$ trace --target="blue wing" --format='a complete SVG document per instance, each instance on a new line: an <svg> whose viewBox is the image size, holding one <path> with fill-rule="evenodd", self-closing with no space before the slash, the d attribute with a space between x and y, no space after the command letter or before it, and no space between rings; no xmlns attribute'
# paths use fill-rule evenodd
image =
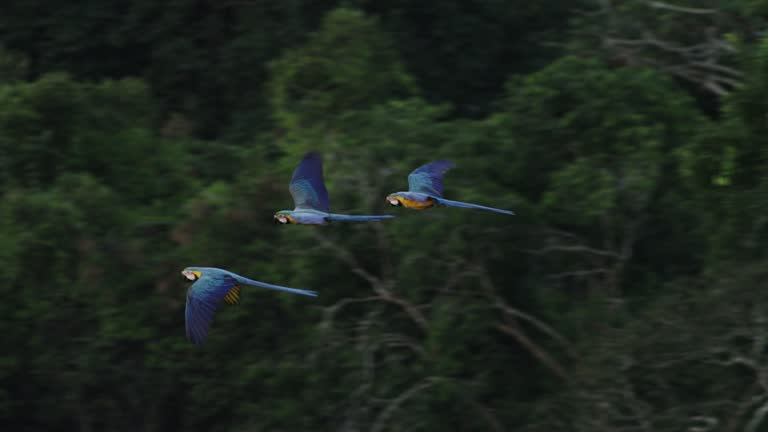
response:
<svg viewBox="0 0 768 432"><path fill-rule="evenodd" d="M187 339L196 345L201 345L206 339L216 311L222 300L227 296L235 295L232 291L236 292L238 302L239 300L239 289L233 280L229 279L217 279L213 280L206 278L197 281L190 288L187 295L185 314Z"/></svg>
<svg viewBox="0 0 768 432"><path fill-rule="evenodd" d="M249 279L221 269L206 269L214 275L205 275L193 284L188 291L185 311L186 327L186 333L188 340L196 345L201 345L207 337L215 313L222 301L232 304L237 304L240 299L240 285L249 285L310 296L317 296L316 292L273 285Z"/></svg>
<svg viewBox="0 0 768 432"><path fill-rule="evenodd" d="M409 187L409 191L427 194L432 196L441 197L443 192L443 174L455 166L451 161L441 160L426 164L418 168L409 174L408 179Z"/></svg>
<svg viewBox="0 0 768 432"><path fill-rule="evenodd" d="M489 207L473 204L462 202L443 199L444 198L435 197L440 205L444 205L444 206L464 208L477 209L491 211L511 215L515 215L514 211L505 210Z"/></svg>
<svg viewBox="0 0 768 432"><path fill-rule="evenodd" d="M321 156L316 152L309 152L304 157L295 170L289 186L289 190L293 198L296 209L312 209L326 212L330 212L329 196L323 180L322 165Z"/></svg>
<svg viewBox="0 0 768 432"><path fill-rule="evenodd" d="M217 304L204 300L189 296L187 298L185 314L186 320L186 334L189 341L196 345L201 345L205 340L209 331L213 317L217 308Z"/></svg>

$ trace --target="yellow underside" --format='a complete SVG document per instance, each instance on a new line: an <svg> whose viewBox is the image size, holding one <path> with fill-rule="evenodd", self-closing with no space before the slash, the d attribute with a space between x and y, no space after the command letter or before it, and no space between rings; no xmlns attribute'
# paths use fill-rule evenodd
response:
<svg viewBox="0 0 768 432"><path fill-rule="evenodd" d="M429 199L425 202L421 202L413 200L408 199L403 197L396 197L403 207L411 209L422 210L434 206L434 200Z"/></svg>
<svg viewBox="0 0 768 432"><path fill-rule="evenodd" d="M226 302L233 305L239 303L240 299L240 287L238 286L233 286L225 296L224 299Z"/></svg>

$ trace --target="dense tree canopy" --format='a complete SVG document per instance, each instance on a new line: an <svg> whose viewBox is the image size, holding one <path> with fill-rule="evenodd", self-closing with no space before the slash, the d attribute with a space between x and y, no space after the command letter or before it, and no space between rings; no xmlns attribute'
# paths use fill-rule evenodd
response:
<svg viewBox="0 0 768 432"><path fill-rule="evenodd" d="M675 3L644 1L285 1L59 2L36 0L0 4L0 278L0 424L3 430L56 431L488 431L755 431L768 429L768 274L768 2L752 0ZM248 288L239 306L220 308L206 344L198 349L184 339L184 266L219 266L258 280L319 291L317 300ZM287 185L295 164L308 149L322 152L332 209L341 213L395 213L398 218L379 223L309 227L272 225L274 211L293 208ZM409 171L435 158L455 161L445 180L446 198L512 209L517 216L459 209L417 211L386 207L385 195L406 188Z"/></svg>

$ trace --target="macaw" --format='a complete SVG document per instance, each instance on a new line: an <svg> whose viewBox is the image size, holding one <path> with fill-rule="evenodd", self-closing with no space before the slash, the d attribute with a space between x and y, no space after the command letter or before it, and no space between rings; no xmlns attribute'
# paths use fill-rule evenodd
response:
<svg viewBox="0 0 768 432"><path fill-rule="evenodd" d="M424 165L411 172L408 177L409 188L408 192L398 192L388 195L386 199L391 206L401 206L412 209L421 210L432 207L441 206L468 208L486 210L511 215L516 214L511 211L462 202L449 200L442 197L443 191L443 175L455 165L451 161L439 160Z"/></svg>
<svg viewBox="0 0 768 432"><path fill-rule="evenodd" d="M249 279L223 269L200 267L188 267L181 272L184 277L190 281L194 281L187 291L185 314L187 339L195 345L202 345L207 336L215 312L222 301L232 305L240 303L241 286L254 286L310 296L317 296L317 292L273 285Z"/></svg>
<svg viewBox="0 0 768 432"><path fill-rule="evenodd" d="M391 215L361 216L336 214L330 213L329 196L323 180L321 156L315 152L309 152L303 158L295 170L290 183L289 190L293 198L295 206L294 210L285 210L277 212L273 217L274 223L279 224L324 225L334 221L375 221L395 217Z"/></svg>

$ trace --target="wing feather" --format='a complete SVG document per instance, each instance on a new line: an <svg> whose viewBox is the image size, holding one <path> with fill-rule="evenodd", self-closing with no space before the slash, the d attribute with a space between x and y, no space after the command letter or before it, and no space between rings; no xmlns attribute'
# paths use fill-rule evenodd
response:
<svg viewBox="0 0 768 432"><path fill-rule="evenodd" d="M424 165L416 169L408 175L409 189L410 192L415 192L422 193L438 197L442 197L443 189L443 175L455 165L450 161L444 160L439 160Z"/></svg>
<svg viewBox="0 0 768 432"><path fill-rule="evenodd" d="M308 152L296 168L294 172L289 186L289 190L293 198L296 209L312 209L330 213L329 196L323 180L322 163L320 154L316 152Z"/></svg>
<svg viewBox="0 0 768 432"><path fill-rule="evenodd" d="M240 289L231 278L219 278L215 279L203 278L194 283L188 291L185 311L186 333L188 340L196 345L201 345L207 337L216 311L223 300L232 299L234 304L240 300Z"/></svg>
<svg viewBox="0 0 768 432"><path fill-rule="evenodd" d="M185 314L186 316L186 332L188 340L196 345L200 345L205 341L215 313L217 305L208 301L188 295Z"/></svg>

